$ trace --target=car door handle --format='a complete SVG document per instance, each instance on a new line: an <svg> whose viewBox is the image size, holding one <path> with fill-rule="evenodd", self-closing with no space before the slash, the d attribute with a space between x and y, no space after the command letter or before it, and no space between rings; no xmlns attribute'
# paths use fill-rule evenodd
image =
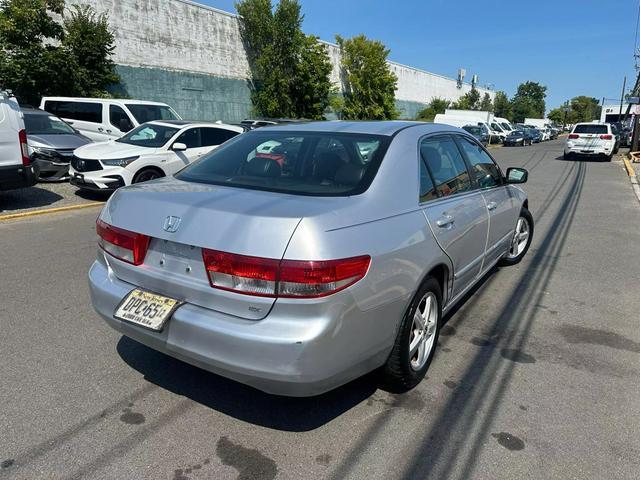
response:
<svg viewBox="0 0 640 480"><path fill-rule="evenodd" d="M443 216L436 220L436 225L441 228L445 228L450 226L453 225L454 221L454 217L453 217L449 215L443 215Z"/></svg>
<svg viewBox="0 0 640 480"><path fill-rule="evenodd" d="M108 133L112 133L112 130L108 129L105 131Z"/></svg>
<svg viewBox="0 0 640 480"><path fill-rule="evenodd" d="M487 209L490 211L495 210L497 207L498 206L496 202L489 202L487 205Z"/></svg>
<svg viewBox="0 0 640 480"><path fill-rule="evenodd" d="M98 131L101 132L105 130L101 127L98 127Z"/></svg>

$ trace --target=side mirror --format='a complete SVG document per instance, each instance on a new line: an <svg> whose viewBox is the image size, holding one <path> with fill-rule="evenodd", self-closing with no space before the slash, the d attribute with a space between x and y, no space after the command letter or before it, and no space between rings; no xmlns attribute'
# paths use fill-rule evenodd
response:
<svg viewBox="0 0 640 480"><path fill-rule="evenodd" d="M127 132L131 130L132 130L133 126L130 120L129 120L125 118L121 118L119 122L119 130L126 133Z"/></svg>
<svg viewBox="0 0 640 480"><path fill-rule="evenodd" d="M527 182L528 178L528 171L523 168L508 168L506 174L507 183L512 184L522 184Z"/></svg>
<svg viewBox="0 0 640 480"><path fill-rule="evenodd" d="M187 148L186 144L177 142L173 144L171 148L174 151L183 151L187 150Z"/></svg>

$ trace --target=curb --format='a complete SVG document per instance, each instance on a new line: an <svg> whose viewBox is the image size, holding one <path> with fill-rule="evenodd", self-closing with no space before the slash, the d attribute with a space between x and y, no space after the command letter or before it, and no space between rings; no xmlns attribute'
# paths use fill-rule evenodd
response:
<svg viewBox="0 0 640 480"><path fill-rule="evenodd" d="M634 177L636 176L635 171L630 161L627 157L628 156L624 156L622 157L624 164L625 168L629 177Z"/></svg>
<svg viewBox="0 0 640 480"><path fill-rule="evenodd" d="M637 178L635 170L631 163L630 158L629 160L628 155L624 155L622 158L626 171L629 177L630 181L632 185L632 188L636 196L638 201L640 202L640 183Z"/></svg>
<svg viewBox="0 0 640 480"><path fill-rule="evenodd" d="M90 202L92 203L87 203L62 207L58 207L38 210L33 210L25 212L18 213L5 215L0 215L0 222L9 220L18 219L49 214L64 212L88 208L91 207L101 206L105 204L105 202Z"/></svg>

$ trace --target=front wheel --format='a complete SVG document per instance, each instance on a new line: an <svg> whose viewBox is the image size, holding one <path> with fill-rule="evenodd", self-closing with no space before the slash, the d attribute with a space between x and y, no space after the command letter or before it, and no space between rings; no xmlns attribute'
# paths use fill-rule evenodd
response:
<svg viewBox="0 0 640 480"><path fill-rule="evenodd" d="M165 175L154 168L145 168L137 172L132 181L132 183L139 183L148 181L163 177Z"/></svg>
<svg viewBox="0 0 640 480"><path fill-rule="evenodd" d="M507 253L500 261L500 266L510 266L519 263L526 254L530 246L533 237L534 223L531 213L523 206L517 220L509 251Z"/></svg>
<svg viewBox="0 0 640 480"><path fill-rule="evenodd" d="M432 360L439 335L442 307L442 293L439 283L432 277L427 277L420 287L404 317L391 353L385 365L382 369L382 383L384 387L393 392L405 392L415 387L424 377Z"/></svg>

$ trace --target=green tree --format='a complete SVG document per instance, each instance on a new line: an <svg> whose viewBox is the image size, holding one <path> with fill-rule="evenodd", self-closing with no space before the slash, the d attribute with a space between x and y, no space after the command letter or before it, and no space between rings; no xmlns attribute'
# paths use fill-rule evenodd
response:
<svg viewBox="0 0 640 480"><path fill-rule="evenodd" d="M493 102L489 93L485 93L479 106L479 110L492 112L494 108Z"/></svg>
<svg viewBox="0 0 640 480"><path fill-rule="evenodd" d="M582 96L578 96L571 99L570 104L571 111L574 112L574 116L575 120L571 123L580 122L588 122L600 118L601 111L601 107L599 104L599 100L593 97Z"/></svg>
<svg viewBox="0 0 640 480"><path fill-rule="evenodd" d="M240 17L240 31L247 53L251 70L250 87L253 107L256 114L268 117L291 117L320 119L329 104L331 66L325 46L318 41L317 37L305 35L301 29L303 18L298 0L280 0L274 9L272 0L242 0L235 4Z"/></svg>
<svg viewBox="0 0 640 480"><path fill-rule="evenodd" d="M523 123L525 118L544 118L546 106L545 101L547 88L536 82L528 81L519 85L517 91L512 100L511 105L512 109L513 121L517 123Z"/></svg>
<svg viewBox="0 0 640 480"><path fill-rule="evenodd" d="M470 91L461 96L452 106L454 109L467 110L479 110L480 104L480 100L481 94L473 84Z"/></svg>
<svg viewBox="0 0 640 480"><path fill-rule="evenodd" d="M446 109L450 107L451 103L450 101L442 98L434 97L427 106L427 107L422 110L418 112L416 119L423 121L433 121L436 115L445 113Z"/></svg>
<svg viewBox="0 0 640 480"><path fill-rule="evenodd" d="M110 59L115 49L113 33L109 29L107 15L98 15L91 7L74 5L71 9L69 15L65 17L63 22L64 34L62 41L62 47L73 67L72 72L75 81L73 95L78 96L100 97L108 95L106 87L118 82L119 78L115 70L115 63Z"/></svg>
<svg viewBox="0 0 640 480"><path fill-rule="evenodd" d="M381 42L369 39L363 35L346 39L336 36L341 52L341 77L344 89L344 104L342 115L345 119L379 120L393 119L397 117L398 113L395 106L395 94L397 83L397 78L389 68L387 61L389 51Z"/></svg>
<svg viewBox="0 0 640 480"><path fill-rule="evenodd" d="M503 118L512 119L512 115L511 104L506 94L502 91L497 91L494 101L494 110L495 116Z"/></svg>
<svg viewBox="0 0 640 480"><path fill-rule="evenodd" d="M107 19L103 16L96 16L90 8L72 8L69 19L64 16L64 0L6 0L0 3L0 83L3 87L12 89L23 103L37 105L42 95L60 95L97 94L105 91L107 86L118 81L110 57L113 50L113 38L108 31ZM62 22L55 20L54 14L63 18Z"/></svg>
<svg viewBox="0 0 640 480"><path fill-rule="evenodd" d="M560 108L554 108L547 114L547 118L551 120L554 124L563 125L564 123L565 116L565 112Z"/></svg>

